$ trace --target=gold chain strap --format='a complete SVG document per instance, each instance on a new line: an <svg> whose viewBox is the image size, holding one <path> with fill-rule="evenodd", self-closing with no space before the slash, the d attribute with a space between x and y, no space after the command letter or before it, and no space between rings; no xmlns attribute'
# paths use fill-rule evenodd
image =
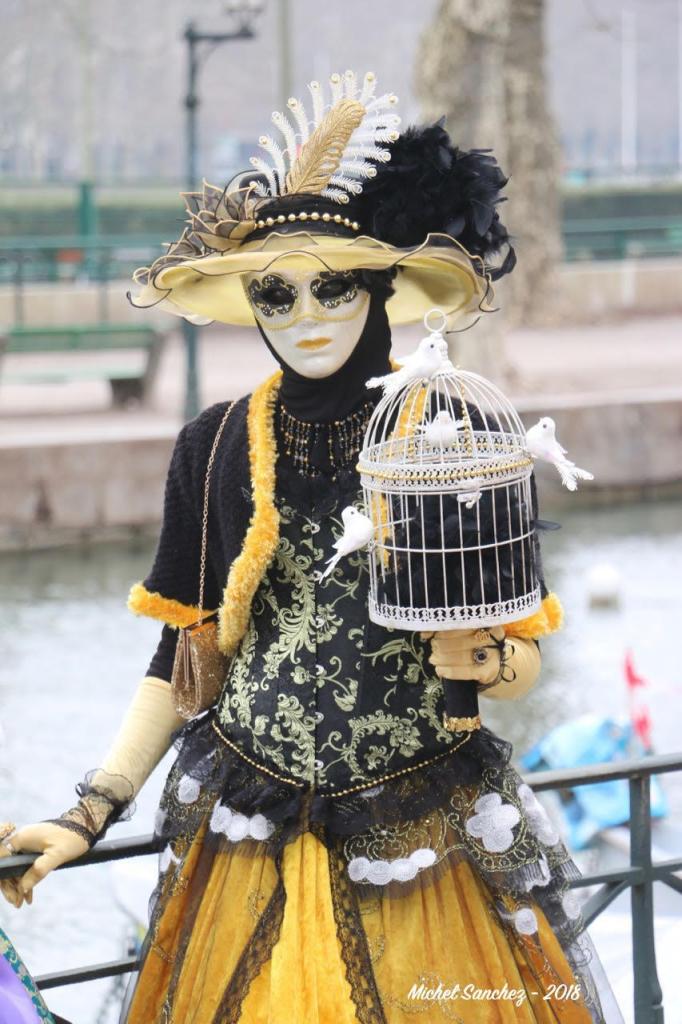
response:
<svg viewBox="0 0 682 1024"><path fill-rule="evenodd" d="M198 604L199 612L198 624L203 622L203 611L206 561L209 489L210 477L218 446L224 427L236 403L233 401L225 412L215 437L207 465L204 492L204 497L202 523L202 536L199 585L199 600Z"/></svg>

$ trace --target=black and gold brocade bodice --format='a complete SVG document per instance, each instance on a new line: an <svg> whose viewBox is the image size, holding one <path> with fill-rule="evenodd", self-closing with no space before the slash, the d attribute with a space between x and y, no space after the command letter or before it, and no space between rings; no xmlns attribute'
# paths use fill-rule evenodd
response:
<svg viewBox="0 0 682 1024"><path fill-rule="evenodd" d="M277 467L276 502L280 517L279 545L253 599L247 630L232 660L216 714L216 725L225 738L258 764L281 777L298 781L330 794L371 785L446 752L461 741L442 725L444 704L443 685L428 662L429 645L416 633L375 625L368 618L369 566L364 550L342 559L329 577L320 577L342 531L341 511L349 503L362 508L360 481L355 466L360 434L338 454L333 473L312 472L295 456L302 446L285 446L280 435Z"/></svg>

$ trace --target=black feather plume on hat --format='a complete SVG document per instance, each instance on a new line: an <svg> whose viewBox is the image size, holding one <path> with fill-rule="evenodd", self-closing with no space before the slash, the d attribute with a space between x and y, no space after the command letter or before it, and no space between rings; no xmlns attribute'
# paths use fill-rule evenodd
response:
<svg viewBox="0 0 682 1024"><path fill-rule="evenodd" d="M506 199L500 193L508 181L488 149L462 150L452 144L442 119L431 125L410 127L390 144L391 160L378 166L376 177L365 183L359 205L363 232L378 239L400 247L419 245L429 233L445 233L456 239L470 254L481 257L492 281L510 272L516 263L516 256L507 230L500 220L496 206ZM494 267L488 261L506 247L507 252L501 265Z"/></svg>

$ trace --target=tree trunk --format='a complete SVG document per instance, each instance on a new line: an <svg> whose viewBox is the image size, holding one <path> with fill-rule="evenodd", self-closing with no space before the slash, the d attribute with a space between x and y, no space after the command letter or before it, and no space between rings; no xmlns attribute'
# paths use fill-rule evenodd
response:
<svg viewBox="0 0 682 1024"><path fill-rule="evenodd" d="M433 121L444 114L454 143L463 148L490 147L510 180L505 190L509 202L500 207L500 215L513 237L519 261L511 276L495 285L495 304L501 312L483 317L472 330L451 336L454 360L462 366L495 376L514 386L513 352L506 357L504 339L508 330L518 324L539 325L555 319L558 293L557 268L561 252L559 182L560 152L547 104L543 28L544 0L441 0L434 20L422 37L415 82L425 121Z"/></svg>

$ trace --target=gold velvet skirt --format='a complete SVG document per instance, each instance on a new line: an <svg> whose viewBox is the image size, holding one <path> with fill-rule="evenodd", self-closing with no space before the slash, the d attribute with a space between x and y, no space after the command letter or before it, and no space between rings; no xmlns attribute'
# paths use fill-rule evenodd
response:
<svg viewBox="0 0 682 1024"><path fill-rule="evenodd" d="M594 1020L560 943L538 904L526 899L522 905L534 911L538 928L528 935L504 925L488 888L468 859L445 862L441 870L422 871L399 898L357 894L345 881L340 859L308 830L283 846L279 862L266 852L264 845L248 840L209 850L204 826L167 873L158 898L162 909L149 936L143 964L124 1018L127 1024L306 1024L442 1024L449 1021L480 1024L522 1024L526 1022L588 1024ZM503 898L511 919L516 908L513 896Z"/></svg>

